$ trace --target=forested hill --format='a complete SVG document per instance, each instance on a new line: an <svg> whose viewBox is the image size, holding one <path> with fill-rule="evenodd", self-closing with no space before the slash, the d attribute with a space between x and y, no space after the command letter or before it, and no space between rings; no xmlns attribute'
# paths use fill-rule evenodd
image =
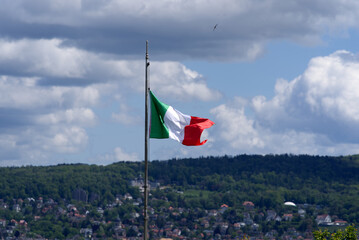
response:
<svg viewBox="0 0 359 240"><path fill-rule="evenodd" d="M228 175L237 180L249 180L251 176L261 174L266 175L271 173L275 175L284 175L298 178L302 181L308 179L319 179L327 182L350 183L359 183L359 171L358 156L335 157L323 156L297 155L240 155L232 157L228 156L218 157L209 157L194 159L184 159L165 161L155 161L151 163L150 174L154 179L169 181L186 181L190 184L195 183L193 179L199 177L209 176L215 174L224 176Z"/></svg>
<svg viewBox="0 0 359 240"><path fill-rule="evenodd" d="M150 180L159 182L163 186L167 185L183 192L190 190L195 193L192 197L185 194L181 198L175 197L170 198L178 205L196 206L206 208L215 208L222 203L226 203L233 207L240 206L244 200L250 200L260 207L275 208L289 200L301 204L305 203L322 205L330 212L341 216L352 222L359 222L359 203L357 199L359 195L359 168L357 156L335 157L300 155L237 155L239 156L208 157L185 159L176 159L165 161L152 161L149 165L149 172ZM33 166L0 168L0 199L8 200L31 197L49 197L55 200L71 199L74 189L84 189L89 195L95 194L100 202L110 202L119 194L129 193L135 197L140 197L139 189L129 186L129 181L143 175L143 163L120 162L106 166L79 164L38 167Z"/></svg>
<svg viewBox="0 0 359 240"><path fill-rule="evenodd" d="M294 155L246 155L181 159L174 159L166 161L153 161L149 163L149 175L151 180L160 182L165 185L174 183L182 186L199 184L204 178L216 176L222 178L230 176L233 180L238 181L258 182L267 185L282 185L288 187L286 183L302 183L308 181L322 181L328 183L349 184L359 184L359 156L334 157L326 156ZM57 197L65 198L70 196L71 191L76 188L83 188L88 191L94 191L99 193L119 191L128 191L128 181L143 175L143 163L120 162L105 166L75 164L51 166L4 167L0 168L0 199L7 195L16 197L35 196L53 194ZM10 193L12 191L18 193Z"/></svg>

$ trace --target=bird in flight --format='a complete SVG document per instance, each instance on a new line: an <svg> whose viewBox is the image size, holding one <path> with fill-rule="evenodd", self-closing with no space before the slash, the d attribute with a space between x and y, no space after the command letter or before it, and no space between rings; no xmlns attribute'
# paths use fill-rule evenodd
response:
<svg viewBox="0 0 359 240"><path fill-rule="evenodd" d="M216 30L216 29L218 25L219 24L215 24L213 28L213 31Z"/></svg>

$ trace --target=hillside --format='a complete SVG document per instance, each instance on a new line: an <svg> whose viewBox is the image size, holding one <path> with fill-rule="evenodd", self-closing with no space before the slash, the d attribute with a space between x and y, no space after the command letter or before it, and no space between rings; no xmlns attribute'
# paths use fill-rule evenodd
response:
<svg viewBox="0 0 359 240"><path fill-rule="evenodd" d="M358 156L336 157L302 155L298 156L288 155L240 155L238 156L211 157L205 158L172 160L164 162L154 161L150 167L150 176L166 184L172 183L187 188L209 191L215 195L221 192L222 199L234 206L238 206L244 201L249 199L259 206L276 208L286 201L291 201L301 204L316 204L324 206L329 213L338 215L343 218L355 223L359 222L359 204L357 200L359 193L359 166L357 162Z"/></svg>
<svg viewBox="0 0 359 240"><path fill-rule="evenodd" d="M176 159L165 161L154 161L149 164L150 181L159 183L161 188L151 189L150 206L155 216L164 214L165 218L152 221L156 228L165 227L165 221L168 217L165 208L186 209L185 216L191 215L192 223L185 223L187 232L196 226L195 222L206 217L205 211L214 211L224 204L231 209L230 214L223 215L221 219L233 225L249 219L259 224L256 234L269 232L274 229L280 234L285 234L290 227L303 231L316 227L315 220L317 215L328 214L349 223L359 223L359 168L357 156L335 157L299 155L237 155L239 156L207 157L192 159ZM137 187L131 186L130 181L136 179L140 182L143 174L143 163L120 162L106 166L80 164L49 166L33 166L0 168L0 219L17 220L25 219L33 232L49 238L53 237L54 231L43 229L45 225L33 220L36 214L37 218L47 218L60 229L68 226L68 232L56 231L56 236L60 239L78 234L81 228L86 228L99 234L112 236L116 228L104 223L101 233L94 222L104 221L117 222L120 218L126 229L136 235L141 229L142 220L138 217L142 207L141 194ZM298 216L290 223L270 224L261 218L270 210L281 216ZM307 215L301 219L297 213L282 204L286 201L291 201L305 209ZM255 210L248 215L243 207L243 202L253 202ZM73 204L81 206L79 212L65 212L60 209L69 209ZM181 226L179 217L169 217L175 226ZM254 233L252 228L238 230L242 233ZM126 196L137 199L134 206ZM75 213L82 217L74 220ZM50 205L42 204L43 198ZM99 214L95 207L103 209ZM204 230L216 232L210 227ZM211 220L213 225L220 220ZM85 198L78 198L82 193ZM133 230L131 226L138 226ZM52 225L48 222L50 230Z"/></svg>

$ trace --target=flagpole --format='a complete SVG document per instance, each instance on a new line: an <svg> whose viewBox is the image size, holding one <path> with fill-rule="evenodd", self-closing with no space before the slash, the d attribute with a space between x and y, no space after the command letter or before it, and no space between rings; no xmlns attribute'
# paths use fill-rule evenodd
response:
<svg viewBox="0 0 359 240"><path fill-rule="evenodd" d="M149 136L148 125L149 127L148 120L148 95L150 87L149 88L148 74L148 70L150 63L149 64L148 47L148 41L146 41L146 55L145 59L146 63L145 78L145 154L145 171L144 192L144 240L150 239L148 237L148 218L149 220L147 207L148 203L148 144Z"/></svg>

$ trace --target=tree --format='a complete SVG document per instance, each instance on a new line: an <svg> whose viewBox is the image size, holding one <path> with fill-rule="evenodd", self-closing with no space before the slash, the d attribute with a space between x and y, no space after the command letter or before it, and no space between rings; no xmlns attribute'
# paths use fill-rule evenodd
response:
<svg viewBox="0 0 359 240"><path fill-rule="evenodd" d="M137 233L134 228L131 227L131 229L130 227L126 233L126 236L129 237L137 237Z"/></svg>
<svg viewBox="0 0 359 240"><path fill-rule="evenodd" d="M337 232L331 233L326 229L323 232L322 230L316 231L313 233L314 237L315 240L356 240L357 238L357 231L358 231L353 225L349 225L344 231L342 230L338 230Z"/></svg>

